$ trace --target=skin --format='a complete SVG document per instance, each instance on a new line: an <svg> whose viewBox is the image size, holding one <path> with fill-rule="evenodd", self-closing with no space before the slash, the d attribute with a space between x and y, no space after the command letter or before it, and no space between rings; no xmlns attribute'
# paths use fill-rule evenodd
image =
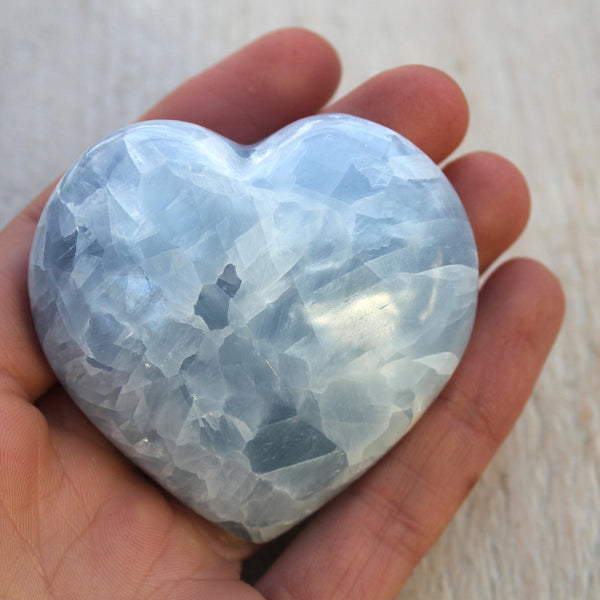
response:
<svg viewBox="0 0 600 600"><path fill-rule="evenodd" d="M444 391L413 430L363 477L275 548L275 559L252 586L240 580L240 567L258 548L225 533L188 510L138 472L99 435L56 383L36 341L28 306L26 275L29 249L39 215L51 188L42 193L0 234L0 432L0 596L11 599L80 598L140 599L319 600L382 600L395 598L416 564L437 539L514 424L530 394L560 326L565 307L558 280L543 266L529 259L511 260L490 273L482 290L473 335L462 362ZM436 70L420 66L401 67L379 74L331 105L326 105L338 83L341 66L333 49L322 39L306 30L288 29L267 35L190 80L153 107L143 118L174 118L199 123L242 143L256 142L291 121L322 110L352 113L381 123L405 135L437 161L442 161L457 147L467 130L468 108L462 92L450 78ZM472 222L483 271L520 235L529 215L529 193L524 178L511 163L492 153L478 152L458 158L444 168L459 194Z"/></svg>

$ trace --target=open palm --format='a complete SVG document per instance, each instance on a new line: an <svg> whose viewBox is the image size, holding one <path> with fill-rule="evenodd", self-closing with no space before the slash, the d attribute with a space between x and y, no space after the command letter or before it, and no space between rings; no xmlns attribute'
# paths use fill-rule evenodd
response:
<svg viewBox="0 0 600 600"><path fill-rule="evenodd" d="M512 426L527 399L559 327L563 310L562 292L554 277L540 264L524 259L508 262L491 275L482 289L474 333L462 363L440 397L413 430L366 475L309 520L254 586L240 581L241 564L257 549L200 518L157 487L113 449L88 422L56 382L37 345L29 312L26 284L28 252L39 214L49 194L44 192L0 234L0 548L0 597L14 599L150 599L311 600L332 599L379 600L395 598L411 571L439 535ZM302 30L283 30L264 37L186 83L148 112L143 118L171 118L199 123L241 143L255 142L292 121L322 110L352 113L400 131L439 163L453 151L467 131L468 111L464 97L454 82L438 71L422 67L403 67L382 73L324 109L339 80L339 64L333 49L319 37ZM449 163L444 170L463 200L475 233L483 271L515 240L527 221L529 202L527 186L516 168L496 155L479 151Z"/></svg>

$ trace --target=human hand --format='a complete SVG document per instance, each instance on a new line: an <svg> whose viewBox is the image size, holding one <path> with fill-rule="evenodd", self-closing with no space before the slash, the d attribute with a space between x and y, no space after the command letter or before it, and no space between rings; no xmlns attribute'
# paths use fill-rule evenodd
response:
<svg viewBox="0 0 600 600"><path fill-rule="evenodd" d="M0 596L14 599L176 599L281 600L381 600L394 598L415 565L435 541L513 425L527 399L559 327L563 310L563 295L555 278L540 264L524 259L511 261L493 272L482 289L474 333L461 363L446 388L412 431L362 478L299 528L288 545L253 587L239 579L241 563L256 552L256 546L229 535L188 510L148 480L95 430L56 383L36 340L29 309L26 280L29 247L41 209L50 193L47 189L0 234L0 471ZM339 65L333 50L321 39L305 31L289 30L269 34L181 86L142 117L186 120L203 125L241 143L253 143L294 120L323 109L339 79ZM463 95L454 83L440 72L422 67L403 67L378 75L324 110L355 114L398 130L438 162L444 160L462 140L469 116ZM444 170L463 201L474 230L483 271L517 238L527 220L529 199L526 184L515 166L490 153L474 153L453 161Z"/></svg>

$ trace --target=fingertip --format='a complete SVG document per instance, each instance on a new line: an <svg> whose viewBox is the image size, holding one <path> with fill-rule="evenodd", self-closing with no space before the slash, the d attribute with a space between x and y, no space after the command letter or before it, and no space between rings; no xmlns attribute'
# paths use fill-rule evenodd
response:
<svg viewBox="0 0 600 600"><path fill-rule="evenodd" d="M450 75L436 68L424 65L410 65L405 67L406 75L410 77L421 86L422 98L417 98L424 110L431 115L428 132L425 134L433 138L445 139L434 154L434 160L439 161L456 149L463 140L468 128L470 117L468 101L461 87ZM436 110L446 115L442 121L435 116ZM447 149L450 143L451 150Z"/></svg>
<svg viewBox="0 0 600 600"><path fill-rule="evenodd" d="M519 382L528 384L524 392L514 397L528 398L561 328L565 312L565 296L559 280L548 268L536 260L527 258L514 258L499 266L486 282L481 291L477 318L484 338L488 339L487 346L496 344L511 356L505 359L513 366L506 369L506 377L514 381L515 390ZM509 414L508 425L502 429L504 436L513 424ZM492 380L494 376L491 372L487 379Z"/></svg>
<svg viewBox="0 0 600 600"><path fill-rule="evenodd" d="M437 69L421 65L411 65L394 68L380 73L372 78L326 109L331 112L346 112L372 120L397 131L410 140L437 162L441 161L458 146L466 134L469 118L469 111L466 99L458 84L449 76Z"/></svg>
<svg viewBox="0 0 600 600"><path fill-rule="evenodd" d="M539 261L529 258L514 258L501 265L487 282L484 290L488 296L494 295L500 302L501 294L495 295L496 289L509 285L513 291L514 302L518 303L520 308L521 320L528 325L526 329L540 333L537 337L542 345L549 349L561 328L566 309L566 299L563 287L559 279L552 271Z"/></svg>
<svg viewBox="0 0 600 600"><path fill-rule="evenodd" d="M257 56L256 67L268 70L269 82L273 82L277 85L274 96L282 98L282 103L294 110L282 120L278 127L285 125L288 121L317 112L331 97L339 84L341 73L341 62L336 50L324 37L304 28L293 27L278 30L267 34L251 44ZM272 111L267 100L264 105L270 115ZM250 138L250 143L257 140Z"/></svg>
<svg viewBox="0 0 600 600"><path fill-rule="evenodd" d="M255 43L264 43L267 54L270 49L278 54L289 53L289 62L298 62L298 66L315 76L323 78L323 82L329 89L330 95L334 92L339 82L341 75L341 62L337 51L327 39L313 31L299 27L289 27L280 29L269 33L257 39Z"/></svg>
<svg viewBox="0 0 600 600"><path fill-rule="evenodd" d="M473 228L480 258L480 265L483 270L514 242L524 230L530 215L530 194L526 178L513 163L499 155L489 152L477 151L461 157L447 165L443 170L463 202Z"/></svg>

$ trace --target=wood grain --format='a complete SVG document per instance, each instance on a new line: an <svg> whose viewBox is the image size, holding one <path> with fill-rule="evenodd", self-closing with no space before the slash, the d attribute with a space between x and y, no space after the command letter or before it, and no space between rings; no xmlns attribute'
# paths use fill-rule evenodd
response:
<svg viewBox="0 0 600 600"><path fill-rule="evenodd" d="M200 0L195 2L158 0L61 2L41 3L31 0L3 0L0 7L0 223L4 223L40 189L98 137L134 118L172 86L263 32L289 24L312 28L329 38L339 50L345 66L343 92L375 72L403 63L426 63L448 71L464 88L471 103L472 127L461 151L484 148L505 154L522 168L530 181L534 204L531 225L514 252L535 256L555 269L567 290L568 308L565 326L532 399L519 424L440 541L415 572L401 596L402 600L449 599L600 599L600 319L599 315L600 229L600 3L595 0L506 0L502 2L463 0L288 1Z"/></svg>

